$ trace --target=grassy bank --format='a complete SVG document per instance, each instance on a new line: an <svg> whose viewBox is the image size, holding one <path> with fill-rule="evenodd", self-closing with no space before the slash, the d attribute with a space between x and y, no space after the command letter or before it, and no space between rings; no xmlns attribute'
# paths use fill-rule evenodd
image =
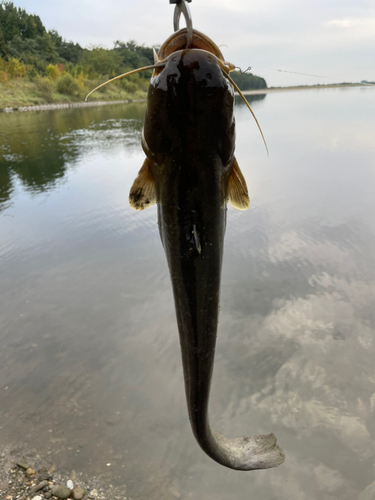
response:
<svg viewBox="0 0 375 500"><path fill-rule="evenodd" d="M54 103L58 104L76 102L82 102L87 94L94 88L105 80L103 79L79 81L75 79L67 78L68 84L64 87L46 77L37 77L30 80L25 78L21 79L14 79L4 82L0 82L0 110L9 107L17 108L19 107ZM117 84L111 84L89 96L91 101L98 101L127 100L142 99L146 97L146 89L141 88L127 89Z"/></svg>

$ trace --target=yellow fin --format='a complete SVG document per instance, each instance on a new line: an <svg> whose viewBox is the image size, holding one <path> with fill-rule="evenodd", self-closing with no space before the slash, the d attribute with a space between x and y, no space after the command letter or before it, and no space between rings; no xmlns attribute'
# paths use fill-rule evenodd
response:
<svg viewBox="0 0 375 500"><path fill-rule="evenodd" d="M236 208L240 210L248 210L250 203L246 182L241 171L237 162L235 156L232 163L232 171L229 178L228 193L228 200L231 205Z"/></svg>
<svg viewBox="0 0 375 500"><path fill-rule="evenodd" d="M151 172L149 164L149 160L146 158L130 190L129 197L129 203L132 209L139 211L143 210L155 204L156 204L156 194L154 182Z"/></svg>

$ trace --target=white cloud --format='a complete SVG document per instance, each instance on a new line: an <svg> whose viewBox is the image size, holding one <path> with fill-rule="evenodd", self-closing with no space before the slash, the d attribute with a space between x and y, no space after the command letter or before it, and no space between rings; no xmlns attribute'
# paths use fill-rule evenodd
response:
<svg viewBox="0 0 375 500"><path fill-rule="evenodd" d="M360 21L356 19L335 19L325 24L328 26L334 26L341 27L345 28L354 26L360 24Z"/></svg>

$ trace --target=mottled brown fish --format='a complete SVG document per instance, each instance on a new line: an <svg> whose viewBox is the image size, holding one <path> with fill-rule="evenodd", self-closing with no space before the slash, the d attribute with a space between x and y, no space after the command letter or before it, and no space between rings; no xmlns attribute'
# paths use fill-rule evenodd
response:
<svg viewBox="0 0 375 500"><path fill-rule="evenodd" d="M249 470L275 467L284 462L284 454L277 444L274 434L228 439L209 426L208 406L218 322L220 283L226 223L227 203L243 211L249 207L247 185L234 155L235 145L234 88L228 72L234 67L226 63L220 50L212 40L195 29L188 48L186 48L186 30L180 30L172 35L162 46L155 60L154 72L150 82L142 143L146 158L130 191L129 201L132 208L139 211L157 203L159 229L171 276L182 355L188 411L193 432L201 448L214 460L227 467L238 470Z"/></svg>

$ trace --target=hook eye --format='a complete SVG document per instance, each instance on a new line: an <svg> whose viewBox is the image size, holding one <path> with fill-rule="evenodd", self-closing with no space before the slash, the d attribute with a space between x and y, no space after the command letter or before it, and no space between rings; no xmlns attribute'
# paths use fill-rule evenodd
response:
<svg viewBox="0 0 375 500"><path fill-rule="evenodd" d="M192 40L193 35L193 31L192 20L190 9L186 0L181 0L180 3L177 3L174 12L174 31L178 31L180 29L179 27L180 17L182 13L184 16L187 28L187 46L188 48Z"/></svg>

